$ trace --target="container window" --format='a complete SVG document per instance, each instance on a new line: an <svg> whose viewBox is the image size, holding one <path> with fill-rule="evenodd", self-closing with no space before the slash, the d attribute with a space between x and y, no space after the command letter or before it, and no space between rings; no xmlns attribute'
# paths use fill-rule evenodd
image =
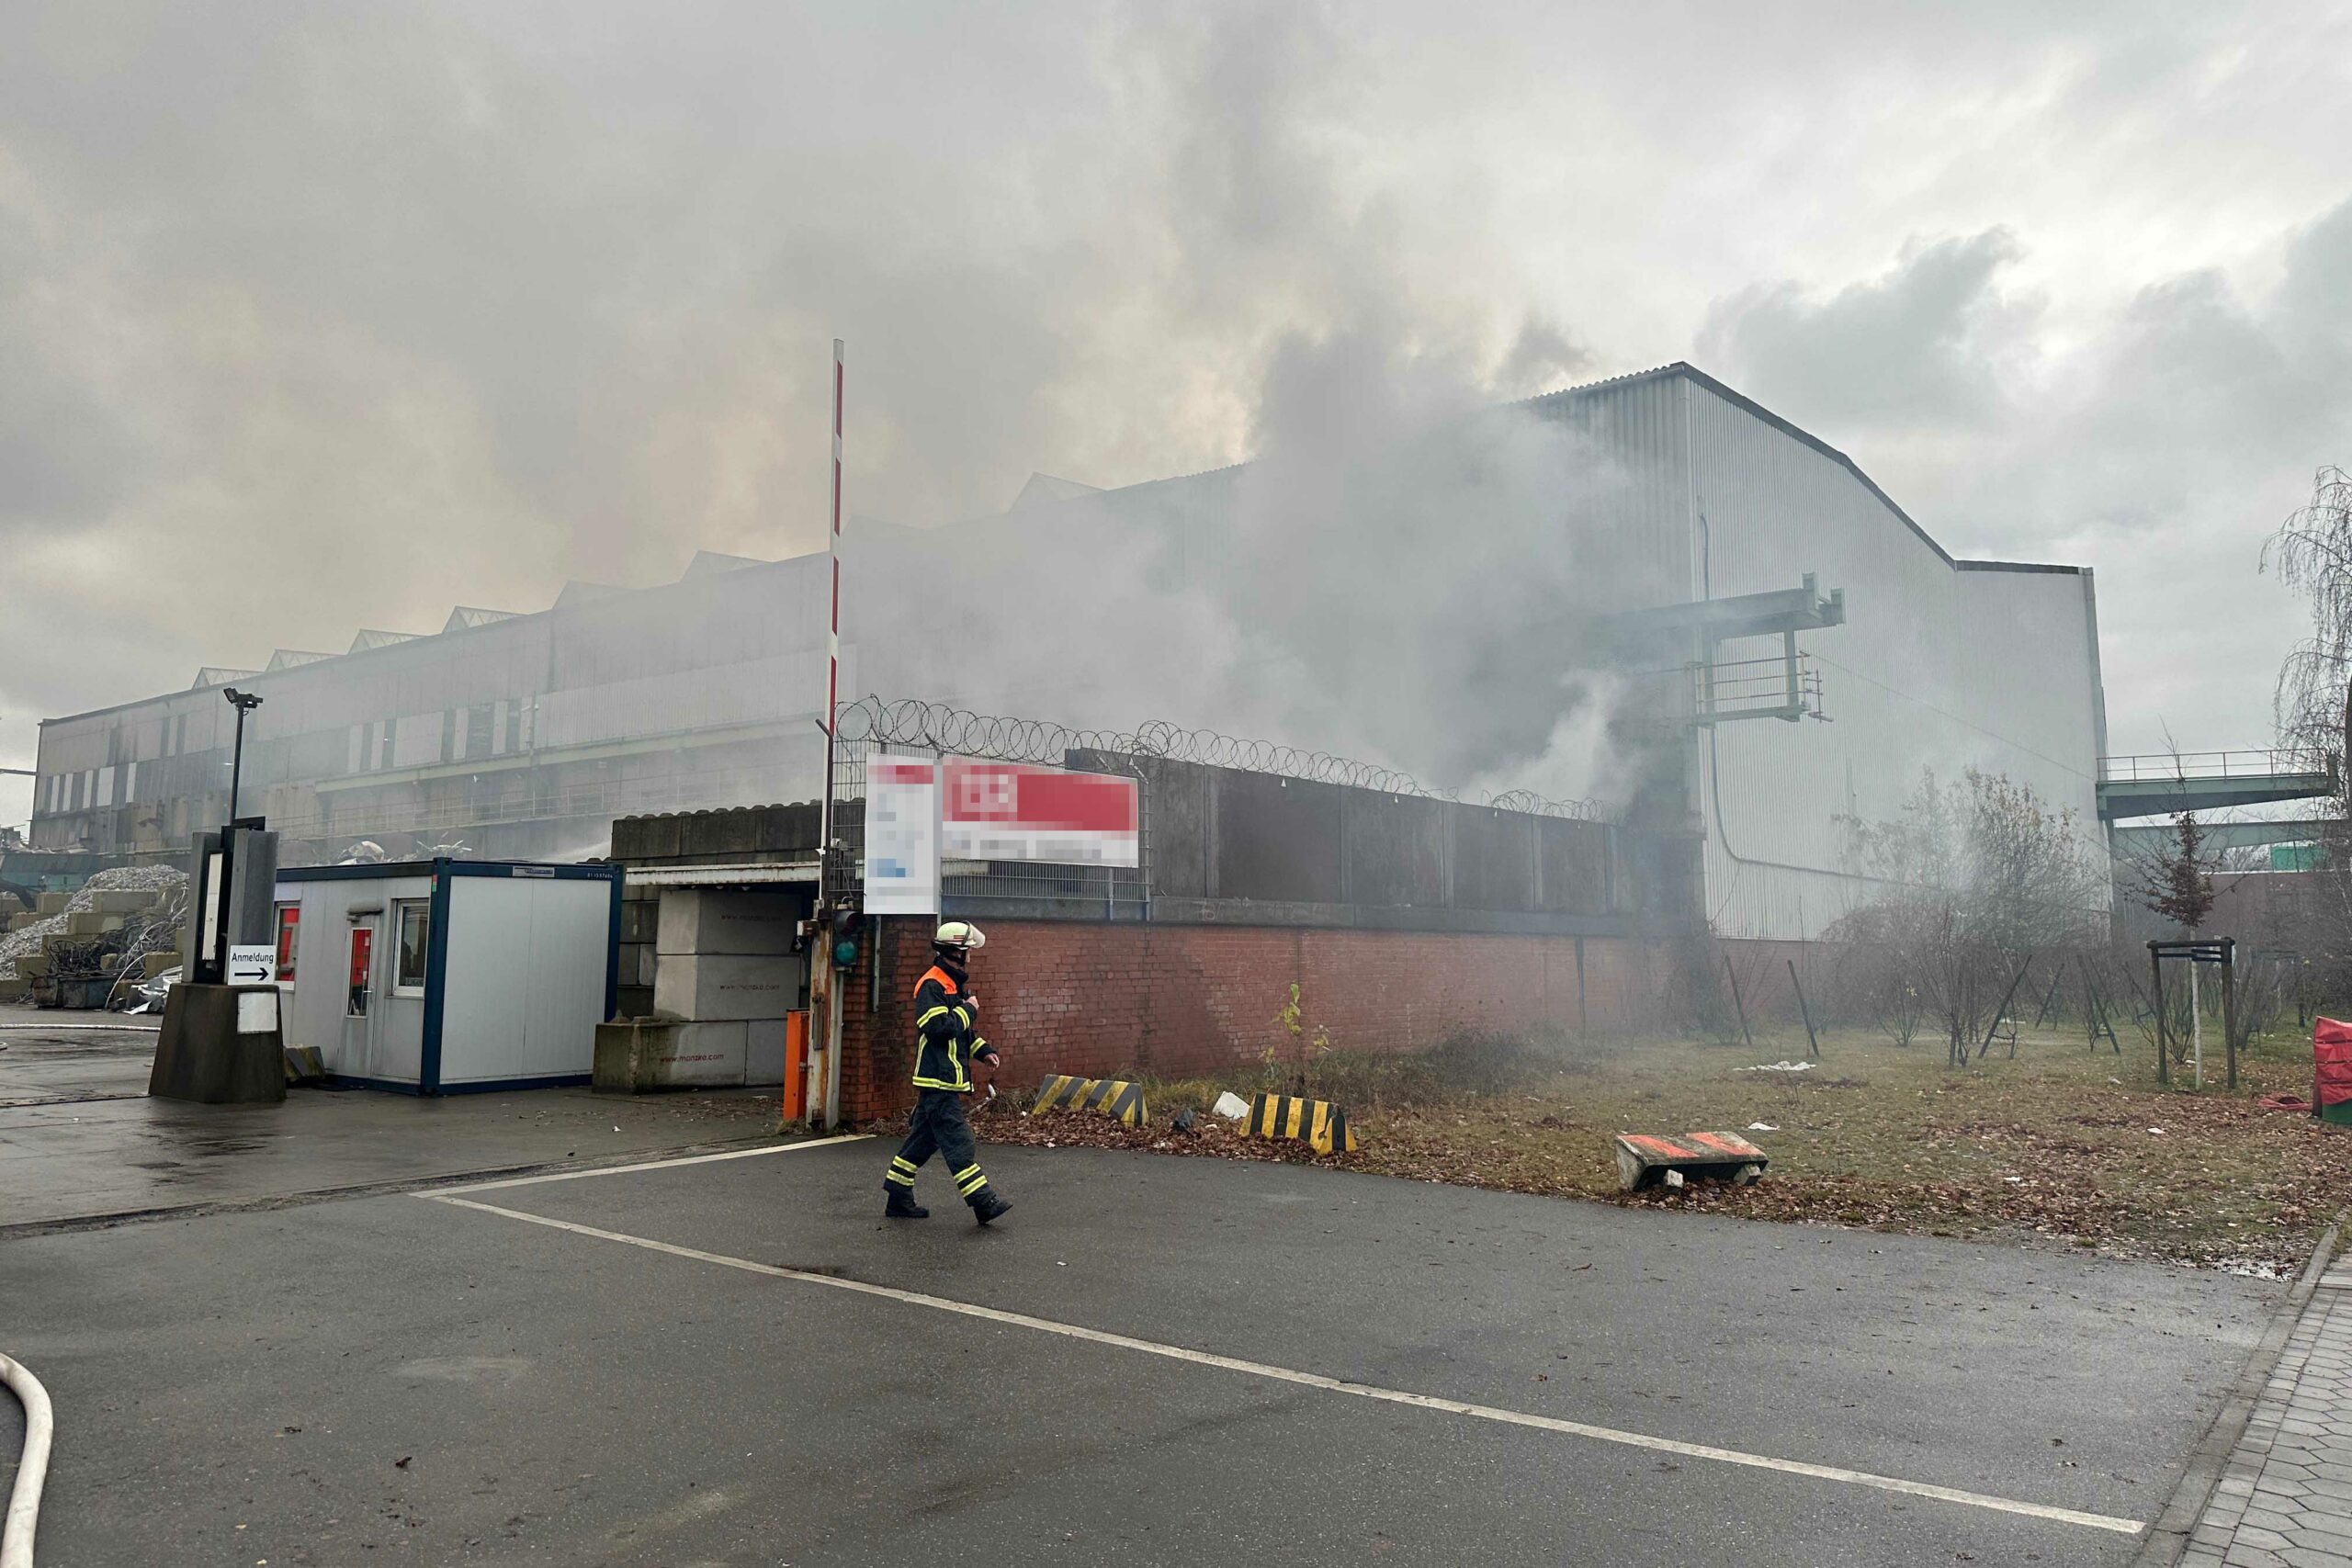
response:
<svg viewBox="0 0 2352 1568"><path fill-rule="evenodd" d="M295 980L300 909L299 905L280 904L276 907L276 959L277 977L280 983L290 984Z"/></svg>
<svg viewBox="0 0 2352 1568"><path fill-rule="evenodd" d="M426 957L429 936L429 904L424 900L400 902L395 905L398 939L397 965L395 976L395 995L422 995L425 985Z"/></svg>
<svg viewBox="0 0 2352 1568"><path fill-rule="evenodd" d="M367 1017L368 1010L374 929L372 925L356 925L350 931L347 1017Z"/></svg>

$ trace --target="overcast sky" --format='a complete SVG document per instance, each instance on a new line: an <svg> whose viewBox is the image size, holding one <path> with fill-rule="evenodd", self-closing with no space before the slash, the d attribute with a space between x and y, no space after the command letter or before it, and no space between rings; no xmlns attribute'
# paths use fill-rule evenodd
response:
<svg viewBox="0 0 2352 1568"><path fill-rule="evenodd" d="M2345 4L1560 5L542 5L0 4L0 764L29 764L38 718L183 687L201 662L259 665L277 646L341 650L360 626L433 630L455 603L540 609L569 576L635 584L673 577L695 547L782 556L822 544L829 338L851 341L851 510L918 522L1001 508L1034 468L1112 486L1248 457L1268 373L1287 343L1365 329L1501 398L1687 357L1848 452L1953 553L2095 566L2115 747L2259 745L2299 606L2256 566L2262 538L2352 446L2352 16ZM24 780L0 780L0 823L28 814Z"/></svg>

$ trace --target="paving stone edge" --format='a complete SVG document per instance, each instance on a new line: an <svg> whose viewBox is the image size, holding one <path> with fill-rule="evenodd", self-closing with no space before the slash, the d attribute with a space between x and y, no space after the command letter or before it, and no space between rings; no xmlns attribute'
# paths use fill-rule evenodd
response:
<svg viewBox="0 0 2352 1568"><path fill-rule="evenodd" d="M2141 1549L2132 1560L2131 1568L2171 1568L2182 1556L2229 1460L2240 1441L2304 1310L2335 1255L2352 1208L2340 1209L2320 1238L2308 1263L2271 1317L2227 1397L2187 1461L2184 1471L2160 1516L2146 1530Z"/></svg>

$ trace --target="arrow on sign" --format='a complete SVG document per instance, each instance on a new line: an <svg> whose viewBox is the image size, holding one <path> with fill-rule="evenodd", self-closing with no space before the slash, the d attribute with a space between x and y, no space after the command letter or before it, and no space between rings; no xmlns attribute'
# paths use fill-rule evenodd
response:
<svg viewBox="0 0 2352 1568"><path fill-rule="evenodd" d="M275 981L275 948L267 943L251 946L232 945L229 953L227 967L227 982L232 985L268 985Z"/></svg>

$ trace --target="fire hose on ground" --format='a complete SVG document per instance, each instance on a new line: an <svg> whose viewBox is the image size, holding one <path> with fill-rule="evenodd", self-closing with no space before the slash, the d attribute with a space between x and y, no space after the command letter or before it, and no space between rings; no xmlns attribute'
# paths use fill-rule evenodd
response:
<svg viewBox="0 0 2352 1568"><path fill-rule="evenodd" d="M34 1536L50 1454L53 1423L50 1398L39 1380L25 1366L0 1353L0 1379L16 1395L25 1412L26 1430L18 1466L5 1516L0 1518L0 1568L32 1568Z"/></svg>

